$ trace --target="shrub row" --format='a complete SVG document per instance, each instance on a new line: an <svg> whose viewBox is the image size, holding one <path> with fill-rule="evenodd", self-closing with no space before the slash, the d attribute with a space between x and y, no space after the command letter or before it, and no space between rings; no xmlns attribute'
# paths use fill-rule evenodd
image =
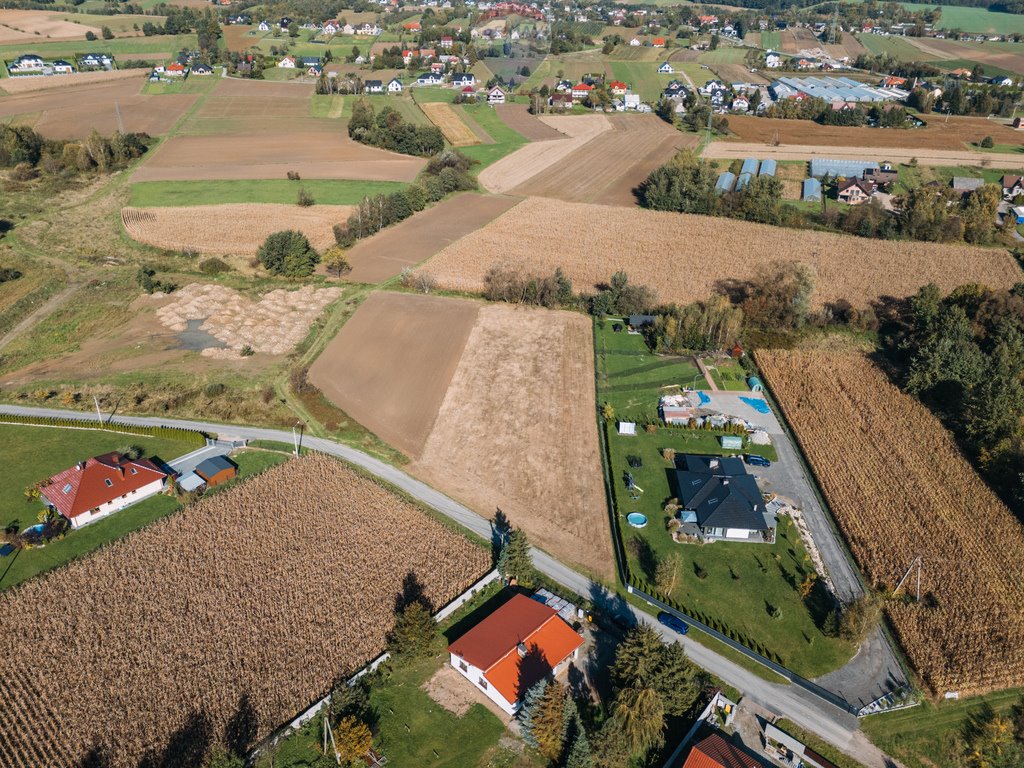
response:
<svg viewBox="0 0 1024 768"><path fill-rule="evenodd" d="M2 413L0 417L0 423L7 423L55 427L82 428L152 437L162 439L175 440L198 446L204 445L208 435L199 431L179 428L160 426L135 425L113 422L94 423L86 420L64 417L49 417Z"/></svg>

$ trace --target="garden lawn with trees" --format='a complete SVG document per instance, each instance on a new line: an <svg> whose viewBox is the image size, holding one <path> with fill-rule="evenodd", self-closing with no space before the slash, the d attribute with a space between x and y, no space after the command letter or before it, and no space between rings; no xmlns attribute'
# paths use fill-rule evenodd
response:
<svg viewBox="0 0 1024 768"><path fill-rule="evenodd" d="M857 642L839 637L839 623L832 599L812 575L814 569L794 523L781 516L774 544L717 542L707 545L675 543L666 527L671 516L662 507L672 495L669 477L675 464L662 455L666 449L680 453L719 455L736 453L721 448L717 437L727 432L659 426L649 433L643 424L657 422L658 397L670 386L707 388L691 358L660 357L650 353L643 336L613 331L614 319L595 323L599 408L605 409L602 420L608 447L608 470L612 484L617 526L631 576L678 603L684 613L699 612L700 618L726 634L742 635L756 649L805 677L816 677L841 666L852 656ZM616 420L637 421L636 436L619 436L616 429ZM624 517L632 511L645 514L649 523L642 529L631 528ZM742 451L776 459L774 446L746 445ZM623 479L627 471L643 491L637 500L631 499Z"/></svg>

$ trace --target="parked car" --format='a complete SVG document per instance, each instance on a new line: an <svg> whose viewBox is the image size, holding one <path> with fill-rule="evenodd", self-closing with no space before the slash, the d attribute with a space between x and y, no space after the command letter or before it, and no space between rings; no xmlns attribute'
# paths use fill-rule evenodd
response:
<svg viewBox="0 0 1024 768"><path fill-rule="evenodd" d="M685 622L674 615L666 612L661 612L658 616L659 622L677 632L684 635L688 633L689 627Z"/></svg>
<svg viewBox="0 0 1024 768"><path fill-rule="evenodd" d="M744 459L748 465L763 467L771 467L771 461L764 457L754 454L747 454Z"/></svg>

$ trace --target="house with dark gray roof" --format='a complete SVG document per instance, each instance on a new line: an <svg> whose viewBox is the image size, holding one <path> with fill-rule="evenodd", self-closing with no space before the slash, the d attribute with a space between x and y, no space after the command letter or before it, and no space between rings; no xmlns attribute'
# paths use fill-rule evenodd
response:
<svg viewBox="0 0 1024 768"><path fill-rule="evenodd" d="M677 515L680 525L678 533L708 542L720 540L760 543L770 543L775 540L776 518L767 508L763 496L754 477L748 474L742 460L734 457L683 455L676 460L678 468L672 472L672 490L681 508Z"/></svg>

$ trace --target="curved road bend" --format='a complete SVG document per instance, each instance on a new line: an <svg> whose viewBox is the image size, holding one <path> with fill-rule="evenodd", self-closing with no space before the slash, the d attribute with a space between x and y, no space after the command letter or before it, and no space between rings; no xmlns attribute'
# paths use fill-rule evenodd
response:
<svg viewBox="0 0 1024 768"><path fill-rule="evenodd" d="M786 717L829 742L870 768L888 768L899 765L869 742L860 730L857 718L798 686L772 683L748 671L687 637L680 636L657 622L652 616L632 607L619 596L534 547L532 552L537 568L548 577L607 610L630 611L636 619L654 626L667 642L680 642L694 662L745 694L762 707ZM490 521L397 468L354 448L325 439L307 436L302 440L305 447L338 457L362 468L436 510L486 540L490 540L492 533ZM180 427L253 440L269 440L292 443L291 431L154 417L118 416L116 421L131 425ZM69 418L91 421L95 418L91 413L47 408L0 405L0 413Z"/></svg>

